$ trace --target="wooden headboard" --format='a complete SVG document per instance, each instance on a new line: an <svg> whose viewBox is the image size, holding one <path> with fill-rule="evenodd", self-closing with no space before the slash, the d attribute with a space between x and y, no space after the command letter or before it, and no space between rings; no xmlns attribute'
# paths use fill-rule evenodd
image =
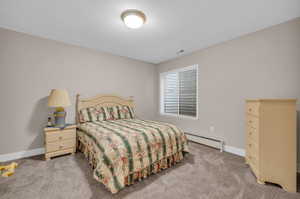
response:
<svg viewBox="0 0 300 199"><path fill-rule="evenodd" d="M76 100L76 121L77 125L79 122L78 118L80 110L85 108L92 107L98 105L100 105L104 107L109 107L119 105L126 105L131 107L134 108L134 104L133 97L129 97L129 99L127 99L114 95L97 95L93 97L80 99L80 95L78 94L77 93Z"/></svg>

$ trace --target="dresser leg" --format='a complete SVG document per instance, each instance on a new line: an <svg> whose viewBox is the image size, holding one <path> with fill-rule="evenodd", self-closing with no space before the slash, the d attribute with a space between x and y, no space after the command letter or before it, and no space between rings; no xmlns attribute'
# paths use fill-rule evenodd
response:
<svg viewBox="0 0 300 199"><path fill-rule="evenodd" d="M257 183L259 184L263 184L264 186L265 182L260 179L257 179Z"/></svg>
<svg viewBox="0 0 300 199"><path fill-rule="evenodd" d="M45 157L46 161L49 161L51 159L49 157Z"/></svg>
<svg viewBox="0 0 300 199"><path fill-rule="evenodd" d="M285 191L295 193L297 192L297 187L294 185L287 185L289 186L285 185L282 185L282 187Z"/></svg>

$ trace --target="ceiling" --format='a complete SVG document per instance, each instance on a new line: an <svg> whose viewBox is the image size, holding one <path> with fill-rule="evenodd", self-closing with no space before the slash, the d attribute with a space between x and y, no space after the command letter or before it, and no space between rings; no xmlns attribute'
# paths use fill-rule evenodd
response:
<svg viewBox="0 0 300 199"><path fill-rule="evenodd" d="M185 54L252 32L277 24L281 23L300 16L300 0L201 0L21 0L0 0L0 27L6 28L72 44L95 49L113 54L132 58L152 63L158 63L178 57L176 52L184 48ZM120 19L120 15L124 10L133 8L141 10L147 15L147 23L141 29L128 29Z"/></svg>

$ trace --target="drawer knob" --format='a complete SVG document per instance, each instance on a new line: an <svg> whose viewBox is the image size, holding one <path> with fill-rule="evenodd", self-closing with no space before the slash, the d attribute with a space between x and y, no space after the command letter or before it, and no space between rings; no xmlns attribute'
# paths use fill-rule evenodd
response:
<svg viewBox="0 0 300 199"><path fill-rule="evenodd" d="M252 120L249 120L249 123L252 123Z"/></svg>
<svg viewBox="0 0 300 199"><path fill-rule="evenodd" d="M253 144L249 144L250 149L252 145Z"/></svg>
<svg viewBox="0 0 300 199"><path fill-rule="evenodd" d="M248 109L250 113L252 110L250 107L249 109Z"/></svg>
<svg viewBox="0 0 300 199"><path fill-rule="evenodd" d="M58 147L61 149L64 147L61 145Z"/></svg>
<svg viewBox="0 0 300 199"><path fill-rule="evenodd" d="M59 139L61 140L62 138L60 135Z"/></svg>
<svg viewBox="0 0 300 199"><path fill-rule="evenodd" d="M252 135L252 132L250 130L249 135Z"/></svg>

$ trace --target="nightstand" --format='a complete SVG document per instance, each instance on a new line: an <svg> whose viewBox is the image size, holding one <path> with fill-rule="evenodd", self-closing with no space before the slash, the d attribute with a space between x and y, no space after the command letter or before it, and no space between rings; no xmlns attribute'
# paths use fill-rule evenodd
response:
<svg viewBox="0 0 300 199"><path fill-rule="evenodd" d="M72 154L76 152L76 125L71 124L73 125L68 125L64 128L63 129L54 127L48 127L44 128L45 138L45 159L49 161L51 157L53 157L65 154L72 153Z"/></svg>

